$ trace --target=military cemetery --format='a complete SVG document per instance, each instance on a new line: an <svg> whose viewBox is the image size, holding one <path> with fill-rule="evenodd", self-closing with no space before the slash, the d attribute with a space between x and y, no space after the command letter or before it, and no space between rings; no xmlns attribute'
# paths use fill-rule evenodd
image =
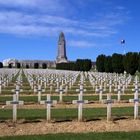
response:
<svg viewBox="0 0 140 140"><path fill-rule="evenodd" d="M75 0L66 0L62 2L61 0L8 0L0 1L0 79L0 140L60 140L136 140L140 140L140 115L139 111L140 101L140 59L139 38L139 16L135 10L139 11L139 2L134 1L133 3L129 1L125 3L121 0L116 1L110 0L107 2L100 0Z"/></svg>

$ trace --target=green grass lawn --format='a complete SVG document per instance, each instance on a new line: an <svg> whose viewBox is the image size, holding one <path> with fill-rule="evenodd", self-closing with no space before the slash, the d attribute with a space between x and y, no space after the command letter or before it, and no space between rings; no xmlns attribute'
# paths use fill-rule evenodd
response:
<svg viewBox="0 0 140 140"><path fill-rule="evenodd" d="M98 133L94 132L96 133L80 133L76 134L70 133L53 134L43 135L24 136L19 136L5 137L1 137L0 140L139 140L140 138L140 132L110 132Z"/></svg>
<svg viewBox="0 0 140 140"><path fill-rule="evenodd" d="M39 119L45 119L46 117L46 109L18 109L18 119L32 120ZM72 109L52 109L52 119L53 119L57 121L61 121L77 119L77 112L78 112L76 108ZM99 119L106 118L106 108L85 108L87 109L83 109L83 115L84 119L89 120L95 119ZM133 116L133 107L122 107L118 108L114 107L116 108L112 108L112 114L113 118L127 116ZM3 120L12 119L12 109L0 109L0 120Z"/></svg>

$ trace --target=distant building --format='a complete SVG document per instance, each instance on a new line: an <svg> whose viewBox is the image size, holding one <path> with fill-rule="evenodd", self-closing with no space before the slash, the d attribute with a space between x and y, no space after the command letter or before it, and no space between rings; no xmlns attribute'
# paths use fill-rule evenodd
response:
<svg viewBox="0 0 140 140"><path fill-rule="evenodd" d="M10 59L5 59L3 62L3 66L8 67L10 63L13 67L15 67L17 62L19 61L13 58L8 58Z"/></svg>

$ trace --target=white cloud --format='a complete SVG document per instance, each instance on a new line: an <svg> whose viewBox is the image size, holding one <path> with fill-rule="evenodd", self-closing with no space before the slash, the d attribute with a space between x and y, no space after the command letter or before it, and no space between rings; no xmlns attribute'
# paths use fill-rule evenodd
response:
<svg viewBox="0 0 140 140"><path fill-rule="evenodd" d="M115 25L118 25L122 23L123 22L118 22L120 21L114 23L114 19L116 22L117 19L118 21L118 17L116 16L116 21L115 19L115 16L112 16L113 20L110 24L111 16L106 18L100 21L94 21L90 23L66 18L57 16L53 16L45 14L41 15L31 14L27 14L20 12L9 12L5 11L1 12L0 10L0 32L3 33L10 33L18 35L36 35L45 36L50 34L54 35L61 31L74 35L88 36L101 37L105 37L110 36L116 33L116 31L114 28ZM22 30L22 34L21 32Z"/></svg>
<svg viewBox="0 0 140 140"><path fill-rule="evenodd" d="M16 7L19 8L19 9L12 9L12 11L5 8L5 10L0 10L0 33L6 33L16 35L22 35L26 36L30 35L39 36L48 36L53 35L51 36L58 35L59 31L63 31L68 34L75 36L79 36L86 37L84 36L97 37L102 37L102 38L106 37L111 36L117 33L117 26L120 25L124 24L126 21L128 16L126 16L124 12L123 12L125 8L121 7L116 7L117 11L114 12L112 11L105 13L101 13L102 16L96 17L93 19L88 20L88 18L83 20L81 19L74 19L69 16L67 14L67 13L73 9L71 4L69 2L58 0L0 0L0 6L12 7ZM87 46L89 47L95 45L92 43L78 41L74 41L76 42L71 42L70 41L71 45L82 46ZM20 10L20 8L20 7L29 8L30 8L35 12ZM44 11L43 13L37 12L39 8ZM57 14L60 12L64 13L64 15L62 14ZM79 4L80 0L78 0L77 5ZM83 1L80 3L83 4ZM64 16L66 13L67 16ZM75 15L75 13L72 14Z"/></svg>
<svg viewBox="0 0 140 140"><path fill-rule="evenodd" d="M70 40L72 41L68 41L68 46L70 46L82 48L86 48L93 47L97 46L95 43L86 41L76 40Z"/></svg>

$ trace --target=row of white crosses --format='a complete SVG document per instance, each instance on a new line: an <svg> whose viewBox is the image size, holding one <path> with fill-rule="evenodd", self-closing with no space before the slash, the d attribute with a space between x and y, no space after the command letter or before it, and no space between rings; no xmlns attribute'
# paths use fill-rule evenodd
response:
<svg viewBox="0 0 140 140"><path fill-rule="evenodd" d="M58 74L57 70L55 75L54 73L53 75L53 71L51 71L51 72L47 70L45 74L45 71L43 74L39 73L41 72L39 69L38 74L36 70L35 72L36 72L35 74L33 70L31 71L32 70L27 71L29 70L24 70L25 72L25 74L30 84L30 85L32 88L33 90L33 83L36 83L34 84L35 86L34 85L35 89L37 85L39 85L43 86L44 83L44 89L46 89L46 86L49 86L50 90L50 94L52 92L52 88L55 87L56 87L57 90L61 84L62 85L65 87L66 93L68 89L68 85L69 87L73 85L76 80L75 79L77 78L69 78L69 75L71 75L71 72L70 74L68 73L67 72L65 76L61 75L63 74ZM36 74L36 80L33 79L31 75L32 75L32 72L35 76ZM42 74L44 76L41 76ZM45 76L44 78L42 77ZM45 78L46 80L43 79ZM39 74L40 76L38 76ZM69 86L68 84L69 82ZM29 77L31 78L28 78Z"/></svg>
<svg viewBox="0 0 140 140"><path fill-rule="evenodd" d="M83 105L84 103L88 103L88 102L86 99L84 102L83 97L83 93L85 90L83 89L83 85L80 85L80 89L76 90L79 92L80 92L78 100L73 101L74 105L76 102L78 105L78 121L82 121L82 117L83 119L82 114L83 114L82 111ZM134 118L136 119L138 116L138 101L139 103L138 94L139 89L138 86L138 81L136 78L135 84L135 88L134 92L135 90L134 99L129 101L133 101L134 103ZM111 119L111 106L113 102L114 104L114 100L111 99L111 97L110 93L108 94L107 95L107 100L102 100L104 101L102 102L107 104L107 121L110 121ZM22 104L22 102L18 101L17 95L14 95L14 99L13 101L8 103L7 101L7 104L12 104L13 106L13 121L15 121L16 115L15 116L16 112L15 114L16 107L18 104ZM42 103L47 104L47 119L49 122L51 118L50 115L51 113L50 108L52 103L53 103L50 99L50 95L48 95L47 100L48 101L42 102L41 103L41 99L39 100L41 104ZM60 88L59 93L60 91L62 96L63 93L62 88ZM41 92L41 85L39 88L39 92ZM120 89L119 86L118 89Z"/></svg>
<svg viewBox="0 0 140 140"><path fill-rule="evenodd" d="M8 85L12 80L12 78L20 71L16 69L3 69L1 70L0 71L0 95L2 92L2 87L6 88L5 87L7 86L8 86Z"/></svg>
<svg viewBox="0 0 140 140"><path fill-rule="evenodd" d="M134 119L137 119L138 117L138 105L140 101L140 98L139 100L138 94L140 90L138 83L138 76L136 76L135 79L134 83L135 81L135 89L132 89L133 92L134 90L134 99L131 99L128 101L134 103Z"/></svg>

